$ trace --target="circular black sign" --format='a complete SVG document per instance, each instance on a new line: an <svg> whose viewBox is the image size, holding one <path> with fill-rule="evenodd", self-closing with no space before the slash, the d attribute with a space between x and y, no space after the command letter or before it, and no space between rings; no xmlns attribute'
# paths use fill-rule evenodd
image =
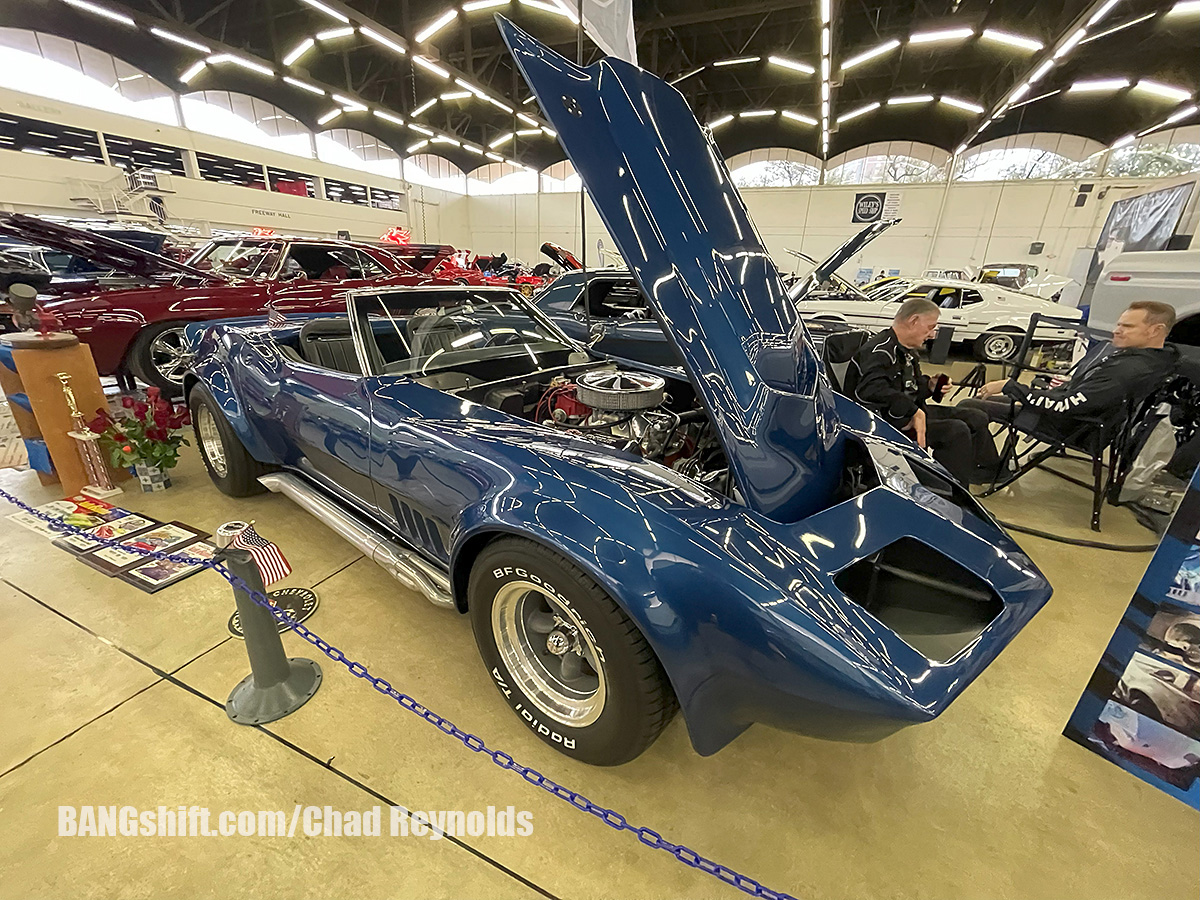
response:
<svg viewBox="0 0 1200 900"><path fill-rule="evenodd" d="M882 211L882 201L878 195L871 194L867 194L860 197L857 201L855 209L855 217L861 221L869 221L880 218Z"/></svg>
<svg viewBox="0 0 1200 900"><path fill-rule="evenodd" d="M290 587L267 593L272 604L286 613L296 622L303 622L315 612L318 606L318 598L314 591L300 587ZM244 639L238 613L234 612L227 625L230 634L239 639ZM281 622L277 622L277 628L280 633L288 630L289 626Z"/></svg>

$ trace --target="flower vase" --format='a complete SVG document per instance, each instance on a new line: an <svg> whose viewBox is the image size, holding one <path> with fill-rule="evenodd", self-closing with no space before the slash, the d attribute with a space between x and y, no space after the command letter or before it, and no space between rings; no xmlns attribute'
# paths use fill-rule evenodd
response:
<svg viewBox="0 0 1200 900"><path fill-rule="evenodd" d="M147 493L163 491L170 487L172 483L168 471L160 467L140 463L134 465L133 470L137 477L142 491Z"/></svg>

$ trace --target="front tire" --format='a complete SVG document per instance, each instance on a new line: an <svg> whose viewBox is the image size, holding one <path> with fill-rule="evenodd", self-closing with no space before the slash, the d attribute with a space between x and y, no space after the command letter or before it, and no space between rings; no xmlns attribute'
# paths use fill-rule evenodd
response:
<svg viewBox="0 0 1200 900"><path fill-rule="evenodd" d="M135 376L143 382L156 387L167 397L177 397L181 395L187 362L184 332L187 322L164 322L146 326L140 330L132 343L128 356L128 365Z"/></svg>
<svg viewBox="0 0 1200 900"><path fill-rule="evenodd" d="M634 759L652 744L670 720L678 705L660 662L633 622L591 578L550 549L521 538L503 537L483 549L471 570L467 603L478 648L493 682L513 710L540 739L564 754L593 765L618 765Z"/></svg>
<svg viewBox="0 0 1200 900"><path fill-rule="evenodd" d="M1018 353L1021 334L1004 331L986 332L974 340L973 351L976 359L985 362L1003 362L1010 361Z"/></svg>
<svg viewBox="0 0 1200 900"><path fill-rule="evenodd" d="M269 469L251 456L239 439L212 394L202 385L197 385L191 392L188 399L197 447L211 480L225 494L235 497L245 497L261 493L266 489L256 480Z"/></svg>

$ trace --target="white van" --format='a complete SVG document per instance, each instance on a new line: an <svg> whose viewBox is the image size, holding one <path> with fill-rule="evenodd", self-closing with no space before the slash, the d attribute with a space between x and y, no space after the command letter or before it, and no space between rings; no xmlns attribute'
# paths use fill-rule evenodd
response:
<svg viewBox="0 0 1200 900"><path fill-rule="evenodd" d="M1118 254L1111 260L1102 273L1092 295L1088 323L1093 330L1111 334L1121 313L1134 301L1149 300L1167 303L1176 309L1177 323L1171 334L1170 340L1200 347L1200 249L1161 251L1139 251Z"/></svg>

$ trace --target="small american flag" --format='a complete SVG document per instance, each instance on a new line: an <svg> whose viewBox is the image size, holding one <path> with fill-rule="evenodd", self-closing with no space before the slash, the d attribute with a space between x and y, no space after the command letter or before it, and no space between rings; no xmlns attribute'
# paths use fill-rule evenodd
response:
<svg viewBox="0 0 1200 900"><path fill-rule="evenodd" d="M263 578L264 586L268 587L286 577L292 570L284 555L276 545L258 535L252 524L237 534L229 544L231 548L247 550L255 561Z"/></svg>
<svg viewBox="0 0 1200 900"><path fill-rule="evenodd" d="M266 309L268 313L267 324L267 328L282 328L286 323L286 316L275 306L273 301L266 303Z"/></svg>

